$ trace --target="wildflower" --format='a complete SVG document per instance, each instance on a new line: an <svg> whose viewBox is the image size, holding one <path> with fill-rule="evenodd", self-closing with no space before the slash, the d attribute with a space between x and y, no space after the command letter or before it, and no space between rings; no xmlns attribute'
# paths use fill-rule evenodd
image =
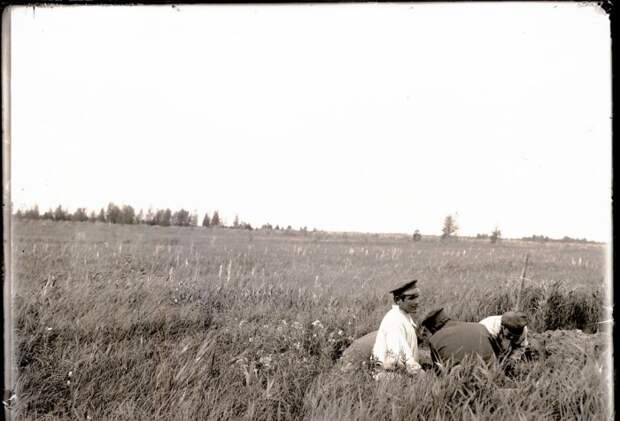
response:
<svg viewBox="0 0 620 421"><path fill-rule="evenodd" d="M248 361L246 357L240 356L242 357L237 357L233 359L233 363L236 365L240 365L240 366L249 364L248 363Z"/></svg>
<svg viewBox="0 0 620 421"><path fill-rule="evenodd" d="M69 371L68 373L68 377L72 377L72 373L73 375L72 371Z"/></svg>
<svg viewBox="0 0 620 421"><path fill-rule="evenodd" d="M51 331L53 329L51 327L47 327L46 329L47 331Z"/></svg>
<svg viewBox="0 0 620 421"><path fill-rule="evenodd" d="M298 330L302 329L303 327L301 323L296 321L297 322L294 322L292 326L294 326L292 327Z"/></svg>
<svg viewBox="0 0 620 421"><path fill-rule="evenodd" d="M259 359L259 363L266 367L266 368L270 368L271 366L272 360L271 356L264 356Z"/></svg>
<svg viewBox="0 0 620 421"><path fill-rule="evenodd" d="M323 328L323 326L321 322L319 321L321 320L314 320L316 321L312 322L312 326L318 328Z"/></svg>
<svg viewBox="0 0 620 421"><path fill-rule="evenodd" d="M340 336L343 335L343 331L342 330L338 330L337 334Z"/></svg>

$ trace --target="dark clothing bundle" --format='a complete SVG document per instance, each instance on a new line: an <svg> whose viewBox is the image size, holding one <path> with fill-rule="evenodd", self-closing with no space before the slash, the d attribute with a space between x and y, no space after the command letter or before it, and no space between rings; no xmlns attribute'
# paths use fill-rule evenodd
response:
<svg viewBox="0 0 620 421"><path fill-rule="evenodd" d="M458 321L450 320L439 330L430 337L429 341L433 362L443 365L460 362L469 355L478 355L484 360L488 362L492 361L499 353L499 347L495 340L484 326L479 323Z"/></svg>

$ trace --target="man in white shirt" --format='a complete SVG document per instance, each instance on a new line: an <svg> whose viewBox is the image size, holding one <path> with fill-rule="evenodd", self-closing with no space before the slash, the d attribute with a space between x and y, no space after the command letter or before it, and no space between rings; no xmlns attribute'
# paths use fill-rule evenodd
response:
<svg viewBox="0 0 620 421"><path fill-rule="evenodd" d="M526 314L522 312L514 312L510 311L500 315L490 316L478 322L485 326L491 335L495 340L504 354L504 358L514 361L520 359L528 346L527 332L527 326L528 320Z"/></svg>
<svg viewBox="0 0 620 421"><path fill-rule="evenodd" d="M398 286L390 291L393 295L394 304L391 309L383 318L378 331L372 352L372 360L376 369L380 371L395 371L403 368L408 374L412 375L421 371L421 367L418 361L418 343L415 328L417 327L413 321L412 316L417 310L419 293L417 286L417 279Z"/></svg>

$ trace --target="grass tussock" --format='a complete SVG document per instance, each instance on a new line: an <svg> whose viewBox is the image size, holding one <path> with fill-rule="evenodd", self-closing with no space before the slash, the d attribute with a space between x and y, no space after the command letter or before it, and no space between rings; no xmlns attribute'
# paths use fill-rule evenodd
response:
<svg viewBox="0 0 620 421"><path fill-rule="evenodd" d="M399 377L386 381L375 381L365 372L352 373L348 375L331 374L320 376L306 396L307 420L344 419L371 420L382 419L396 420L407 419L421 420L436 419L474 420L481 419L540 419L544 420L583 419L585 414L594 414L604 407L606 396L591 392L603 388L597 366L592 362L580 369L581 375L570 379L558 376L543 363L528 363L512 376L506 376L503 370L496 366L488 367L473 360L459 366L448 375L437 375L431 370L415 378Z"/></svg>
<svg viewBox="0 0 620 421"><path fill-rule="evenodd" d="M429 372L417 378L398 378L390 382L375 382L364 368L345 374L337 370L337 359L354 339L376 329L390 302L385 290L397 280L417 277L423 293L418 321L427 310L444 305L456 319L475 320L510 309L516 301L515 288L523 254L529 251L533 265L521 301L530 315L532 330L568 329L596 332L603 310L602 286L603 254L599 246L563 245L417 242L369 237L349 238L285 236L237 231L79 224L35 223L15 226L14 257L14 324L17 403L13 410L18 419L254 419L258 420L405 419L601 419L608 411L605 389L608 380L601 349L573 347L580 363L568 365L558 351L545 361L525 364L507 376L497 368L465 365L448 377ZM569 337L559 350L573 343Z"/></svg>

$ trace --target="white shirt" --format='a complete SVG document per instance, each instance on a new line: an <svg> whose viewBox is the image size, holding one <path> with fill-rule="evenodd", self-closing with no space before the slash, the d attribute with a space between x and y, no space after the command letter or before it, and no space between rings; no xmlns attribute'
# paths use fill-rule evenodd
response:
<svg viewBox="0 0 620 421"><path fill-rule="evenodd" d="M418 346L417 337L415 331L416 326L410 315L401 310L398 305L392 305L391 309L384 317L380 325L373 348L372 353L373 358L382 365L384 369L390 370L399 367L404 367L410 373L421 369L418 359Z"/></svg>
<svg viewBox="0 0 620 421"><path fill-rule="evenodd" d="M494 316L490 316L480 321L479 323L485 326L491 335L492 336L497 339L501 331L501 315ZM527 326L525 326L521 335L516 340L511 343L513 348L524 348L528 346L527 335Z"/></svg>

